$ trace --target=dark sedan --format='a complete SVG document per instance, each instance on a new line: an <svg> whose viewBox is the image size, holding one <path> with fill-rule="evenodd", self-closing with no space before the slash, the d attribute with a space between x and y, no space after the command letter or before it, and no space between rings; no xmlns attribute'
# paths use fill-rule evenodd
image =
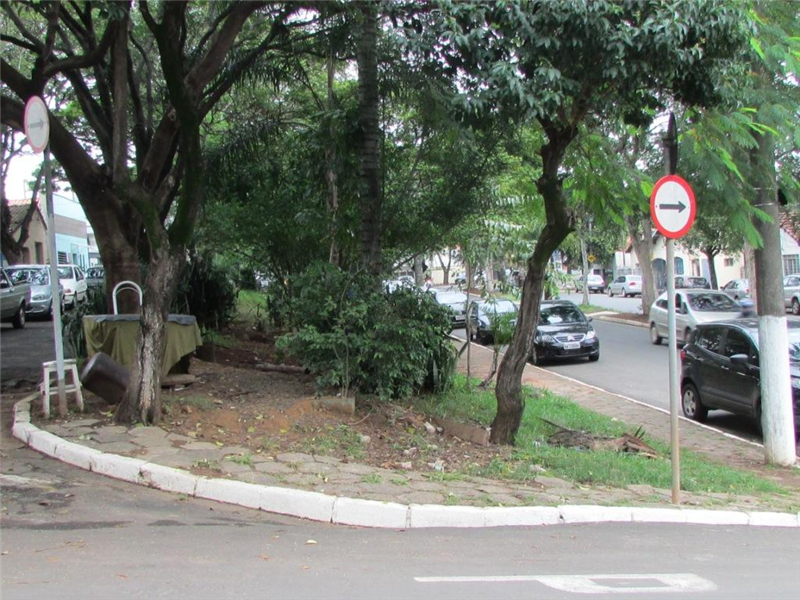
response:
<svg viewBox="0 0 800 600"><path fill-rule="evenodd" d="M754 419L759 429L761 422L759 350L758 343L758 320L750 318L740 318L735 320L702 324L698 326L681 352L682 368L681 388L683 413L687 418L702 422L706 420L709 410L722 409ZM797 432L800 418L800 322L791 319L787 323L788 331L791 383L793 395L795 426Z"/></svg>
<svg viewBox="0 0 800 600"><path fill-rule="evenodd" d="M600 356L600 343L595 331L591 324L591 319L586 317L580 309L571 301L546 301L541 304L539 321L535 334L530 359L533 364L538 364L544 360L553 359L569 359L586 358L590 361L597 361Z"/></svg>
<svg viewBox="0 0 800 600"><path fill-rule="evenodd" d="M495 329L502 326L502 319L508 319L509 326L513 327L515 317L518 311L517 305L513 301L502 299L494 299L472 302L468 311L473 338L480 344L491 344L494 340Z"/></svg>

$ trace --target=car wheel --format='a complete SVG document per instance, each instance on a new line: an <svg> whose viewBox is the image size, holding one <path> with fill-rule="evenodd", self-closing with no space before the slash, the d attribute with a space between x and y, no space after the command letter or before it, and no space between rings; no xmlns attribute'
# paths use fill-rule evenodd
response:
<svg viewBox="0 0 800 600"><path fill-rule="evenodd" d="M588 357L588 361L591 362L595 362L599 360L600 356L599 352L595 355L591 355Z"/></svg>
<svg viewBox="0 0 800 600"><path fill-rule="evenodd" d="M24 305L20 305L17 312L12 321L13 329L20 329L24 328L26 322L25 317Z"/></svg>
<svg viewBox="0 0 800 600"><path fill-rule="evenodd" d="M797 298L793 298L792 303L791 309L793 315L800 315L800 300L799 302Z"/></svg>
<svg viewBox="0 0 800 600"><path fill-rule="evenodd" d="M756 404L755 411L755 415L754 417L756 430L757 434L763 437L762 411L760 397Z"/></svg>
<svg viewBox="0 0 800 600"><path fill-rule="evenodd" d="M614 295L612 290L610 286L607 291L609 297L613 297Z"/></svg>
<svg viewBox="0 0 800 600"><path fill-rule="evenodd" d="M687 327L684 333L684 337L683 341L684 345L688 344L692 331L691 328Z"/></svg>
<svg viewBox="0 0 800 600"><path fill-rule="evenodd" d="M47 315L47 319L49 320L53 320L54 316L54 309L52 299L51 301L48 310Z"/></svg>
<svg viewBox="0 0 800 600"><path fill-rule="evenodd" d="M650 326L650 340L653 345L661 345L663 338L659 335L657 325L653 322Z"/></svg>
<svg viewBox="0 0 800 600"><path fill-rule="evenodd" d="M686 418L699 422L705 422L708 414L708 409L702 403L698 392L693 383L686 383L683 389L681 401L682 410Z"/></svg>

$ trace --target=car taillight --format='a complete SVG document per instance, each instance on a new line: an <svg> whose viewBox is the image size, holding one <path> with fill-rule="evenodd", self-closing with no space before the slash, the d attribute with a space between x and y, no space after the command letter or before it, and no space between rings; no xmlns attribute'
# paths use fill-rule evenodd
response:
<svg viewBox="0 0 800 600"><path fill-rule="evenodd" d="M681 349L680 354L680 358L681 362L684 362L686 357L686 351L685 349Z"/></svg>

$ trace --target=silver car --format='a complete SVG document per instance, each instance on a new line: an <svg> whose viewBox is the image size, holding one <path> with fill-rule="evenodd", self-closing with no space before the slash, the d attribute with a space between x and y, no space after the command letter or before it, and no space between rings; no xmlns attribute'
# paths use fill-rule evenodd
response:
<svg viewBox="0 0 800 600"><path fill-rule="evenodd" d="M748 279L735 279L730 281L721 288L721 290L734 300L738 301L750 297L750 285Z"/></svg>
<svg viewBox="0 0 800 600"><path fill-rule="evenodd" d="M791 310L793 315L800 315L800 275L793 275L784 277L783 283L785 307Z"/></svg>
<svg viewBox="0 0 800 600"><path fill-rule="evenodd" d="M686 343L691 333L698 324L713 321L729 320L739 317L742 312L742 307L728 296L720 292L704 290L681 290L675 293L676 305L676 337L679 342ZM667 293L662 293L650 307L650 337L653 344L661 344L662 340L668 336L668 304Z"/></svg>
<svg viewBox="0 0 800 600"><path fill-rule="evenodd" d="M623 295L626 297L642 294L642 277L639 275L620 275L609 285L607 291L609 297L613 297L616 294Z"/></svg>
<svg viewBox="0 0 800 600"><path fill-rule="evenodd" d="M454 326L465 327L466 319L466 303L467 297L464 293L457 291L452 291L433 288L430 291L434 296L437 302L441 305L449 308L451 315L451 321Z"/></svg>
<svg viewBox="0 0 800 600"><path fill-rule="evenodd" d="M5 269L14 282L24 281L30 284L30 299L25 311L27 317L39 316L52 319L53 315L53 306L50 283L50 267L45 265L15 265ZM59 283L59 290L62 312L64 307L63 286Z"/></svg>

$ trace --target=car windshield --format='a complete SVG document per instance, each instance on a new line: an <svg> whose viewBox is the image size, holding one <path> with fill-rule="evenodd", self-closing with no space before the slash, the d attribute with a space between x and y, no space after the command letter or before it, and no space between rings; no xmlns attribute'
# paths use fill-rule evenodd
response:
<svg viewBox="0 0 800 600"><path fill-rule="evenodd" d="M511 301L505 300L500 300L495 302L479 305L482 314L500 314L513 313L517 312L517 308Z"/></svg>
<svg viewBox="0 0 800 600"><path fill-rule="evenodd" d="M9 269L8 271L9 275L14 283L27 282L33 285L45 285L49 284L49 277L46 269Z"/></svg>
<svg viewBox="0 0 800 600"><path fill-rule="evenodd" d="M699 277L690 277L685 280L685 285L692 287L703 288L707 286L709 282L705 278Z"/></svg>
<svg viewBox="0 0 800 600"><path fill-rule="evenodd" d="M691 309L702 312L737 312L741 311L741 307L728 296L724 294L714 293L708 293L704 294L689 294L688 299Z"/></svg>
<svg viewBox="0 0 800 600"><path fill-rule="evenodd" d="M540 325L554 325L564 323L580 323L585 321L583 314L575 306L560 305L543 308L540 313Z"/></svg>
<svg viewBox="0 0 800 600"><path fill-rule="evenodd" d="M67 267L58 267L59 280L60 279L72 279L73 277L72 269Z"/></svg>

